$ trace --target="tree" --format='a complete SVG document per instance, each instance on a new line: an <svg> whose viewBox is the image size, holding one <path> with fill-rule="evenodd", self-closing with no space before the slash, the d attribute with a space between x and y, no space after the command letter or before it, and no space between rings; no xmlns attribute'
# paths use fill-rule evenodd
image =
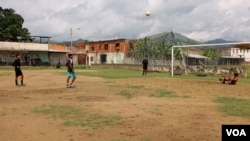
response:
<svg viewBox="0 0 250 141"><path fill-rule="evenodd" d="M203 55L210 58L215 59L219 56L218 55L215 49L206 49L203 51Z"/></svg>
<svg viewBox="0 0 250 141"><path fill-rule="evenodd" d="M0 9L0 41L17 41L19 37L26 40L29 39L30 34L27 28L23 27L24 20L21 15L17 14L13 9L3 9L1 6Z"/></svg>
<svg viewBox="0 0 250 141"><path fill-rule="evenodd" d="M148 57L149 51L148 47L149 45L150 39L147 37L145 37L145 38L133 41L133 45L132 45L133 47L130 51L131 54L134 54L134 57L139 58L143 58L146 54Z"/></svg>
<svg viewBox="0 0 250 141"><path fill-rule="evenodd" d="M173 45L175 45L175 42L171 36L171 38L167 36L165 36L155 40L152 40L148 37L147 37L133 41L132 46L134 47L129 50L129 52L131 55L132 53L135 58L140 60L141 59L146 55L149 57L152 62L150 63L154 64L156 60L162 60L164 64L168 63L169 64L170 59L171 61L171 50ZM174 52L176 58L180 58L181 55L179 50L175 49Z"/></svg>
<svg viewBox="0 0 250 141"><path fill-rule="evenodd" d="M217 49L206 49L203 51L203 55L209 58L208 63L211 64L217 64L218 58L219 60L219 55L217 51L215 50Z"/></svg>

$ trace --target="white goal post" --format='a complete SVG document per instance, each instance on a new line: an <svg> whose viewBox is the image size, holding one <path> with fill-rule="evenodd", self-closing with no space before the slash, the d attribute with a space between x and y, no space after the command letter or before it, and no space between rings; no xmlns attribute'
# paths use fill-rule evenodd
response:
<svg viewBox="0 0 250 141"><path fill-rule="evenodd" d="M250 42L236 42L234 43L229 43L213 44L209 44L193 45L184 45L176 46L172 46L171 53L171 75L173 78L174 74L174 49L177 48L181 48L179 49L186 48L198 48L213 49L230 48L248 49L250 49ZM186 63L184 62L183 61L185 69L185 73L187 74L186 67ZM181 54L183 58L183 53L181 49Z"/></svg>

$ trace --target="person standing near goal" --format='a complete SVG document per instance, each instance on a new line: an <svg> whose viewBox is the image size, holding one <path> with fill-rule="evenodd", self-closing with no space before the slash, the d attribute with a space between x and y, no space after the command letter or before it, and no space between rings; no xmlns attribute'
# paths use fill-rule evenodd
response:
<svg viewBox="0 0 250 141"><path fill-rule="evenodd" d="M22 72L21 69L21 65L20 58L21 58L20 54L16 54L15 57L16 57L12 65L15 67L15 74L16 78L15 76L15 82L16 86L25 86L25 84L23 82L24 77ZM19 75L21 78L21 85L19 85L18 80Z"/></svg>
<svg viewBox="0 0 250 141"><path fill-rule="evenodd" d="M68 59L66 64L67 68L67 76L66 87L68 88L72 88L75 86L73 84L76 78L76 75L74 71L73 62L73 55L72 54L68 54ZM72 78L71 82L70 83L70 78Z"/></svg>

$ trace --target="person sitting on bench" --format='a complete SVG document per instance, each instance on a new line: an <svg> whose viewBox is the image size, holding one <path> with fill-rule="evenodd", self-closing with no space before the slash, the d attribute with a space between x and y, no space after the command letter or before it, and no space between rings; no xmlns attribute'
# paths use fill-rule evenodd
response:
<svg viewBox="0 0 250 141"><path fill-rule="evenodd" d="M222 79L219 80L222 81L223 85L224 84L228 83L226 84L236 85L236 84L238 80L238 73L234 73L234 76L232 77L225 77Z"/></svg>

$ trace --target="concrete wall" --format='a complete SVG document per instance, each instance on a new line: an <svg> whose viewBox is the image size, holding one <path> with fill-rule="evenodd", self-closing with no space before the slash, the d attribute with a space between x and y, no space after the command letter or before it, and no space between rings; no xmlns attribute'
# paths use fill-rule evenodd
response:
<svg viewBox="0 0 250 141"><path fill-rule="evenodd" d="M30 56L31 59L38 58L40 58L42 62L49 62L48 57L48 52L28 52L27 55ZM25 54L22 54L22 58L24 61Z"/></svg>
<svg viewBox="0 0 250 141"><path fill-rule="evenodd" d="M58 63L59 61L61 65L65 65L66 63L67 58L65 53L61 53L51 52L49 54L49 61L51 64L52 65L57 65Z"/></svg>
<svg viewBox="0 0 250 141"><path fill-rule="evenodd" d="M101 61L101 57L102 55L106 55L106 62L103 64L123 64L124 62L124 58L125 54L123 52L117 53L111 52L113 53L88 53L88 57L92 57L93 58L91 62L91 64L99 64L103 63Z"/></svg>

